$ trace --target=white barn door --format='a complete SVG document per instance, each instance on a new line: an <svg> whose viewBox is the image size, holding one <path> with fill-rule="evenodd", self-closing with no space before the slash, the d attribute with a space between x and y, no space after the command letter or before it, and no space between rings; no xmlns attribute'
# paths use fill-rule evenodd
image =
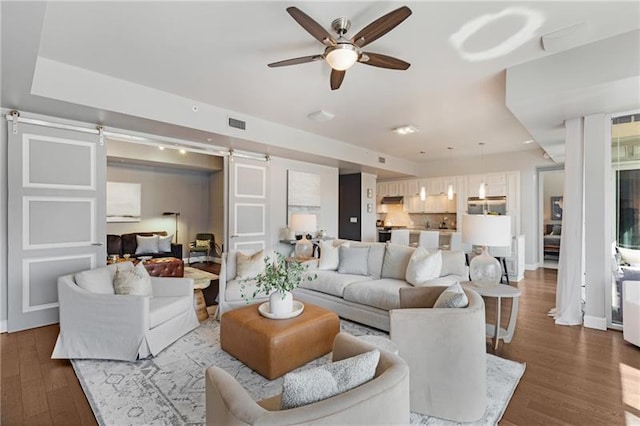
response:
<svg viewBox="0 0 640 426"><path fill-rule="evenodd" d="M57 288L57 280L59 276L103 265L106 260L105 227L106 148L100 144L98 135L22 123L18 123L15 134L10 122L8 131L8 325L10 332L59 322Z"/></svg>
<svg viewBox="0 0 640 426"><path fill-rule="evenodd" d="M236 250L258 250L266 248L269 239L268 222L268 174L269 170L265 161L234 157L229 163L229 185L228 192L229 203L228 220L229 249Z"/></svg>

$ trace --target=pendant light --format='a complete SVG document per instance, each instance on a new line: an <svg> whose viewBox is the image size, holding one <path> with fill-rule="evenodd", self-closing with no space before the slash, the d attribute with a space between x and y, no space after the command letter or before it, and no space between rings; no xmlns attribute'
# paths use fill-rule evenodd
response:
<svg viewBox="0 0 640 426"><path fill-rule="evenodd" d="M486 195L486 186L484 182L484 177L483 177L478 190L478 198L481 199L485 199ZM483 142L479 142L480 147L481 151L481 164L485 165L484 164L483 157L483 146L486 144Z"/></svg>
<svg viewBox="0 0 640 426"><path fill-rule="evenodd" d="M453 184L450 183L448 186L447 195L448 200L453 200L454 196L454 191ZM449 151L449 168L451 171L451 158L453 147L449 147L447 148Z"/></svg>

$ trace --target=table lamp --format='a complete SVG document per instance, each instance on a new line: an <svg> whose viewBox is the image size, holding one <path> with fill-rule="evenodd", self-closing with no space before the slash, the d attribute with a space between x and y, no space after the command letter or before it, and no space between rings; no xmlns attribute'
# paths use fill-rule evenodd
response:
<svg viewBox="0 0 640 426"><path fill-rule="evenodd" d="M498 285L502 276L502 270L500 262L488 253L488 247L493 246L511 246L511 217L503 215L474 215L464 214L462 218L462 240L464 244L478 245L482 246L482 253L472 259L469 266L470 270L470 277L473 284L479 287L489 287Z"/></svg>
<svg viewBox="0 0 640 426"><path fill-rule="evenodd" d="M309 233L315 232L317 227L316 220L316 215L310 214L293 214L291 217L290 226L293 231L297 233L302 233L302 238L298 240L295 246L295 257L304 259L311 258L313 253L313 244L306 238L306 234Z"/></svg>

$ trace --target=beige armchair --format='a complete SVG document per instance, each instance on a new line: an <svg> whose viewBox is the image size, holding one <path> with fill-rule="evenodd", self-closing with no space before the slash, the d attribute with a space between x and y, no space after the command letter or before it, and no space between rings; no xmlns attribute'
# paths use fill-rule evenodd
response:
<svg viewBox="0 0 640 426"><path fill-rule="evenodd" d="M280 395L258 402L254 401L245 389L229 374L217 367L209 367L206 372L206 425L265 425L332 424L409 424L409 371L406 363L396 355L382 351L374 379L358 387L339 395L305 406L279 411ZM354 356L374 349L370 344L346 333L339 333L334 340L333 353L333 360L336 361Z"/></svg>
<svg viewBox="0 0 640 426"><path fill-rule="evenodd" d="M400 309L390 310L390 338L397 346L401 357L408 363L410 371L410 401L411 411L459 422L468 422L475 421L483 417L486 407L486 364L485 309L482 297L473 290L464 290L469 300L468 308L431 308L440 294L447 287L418 287L400 289Z"/></svg>

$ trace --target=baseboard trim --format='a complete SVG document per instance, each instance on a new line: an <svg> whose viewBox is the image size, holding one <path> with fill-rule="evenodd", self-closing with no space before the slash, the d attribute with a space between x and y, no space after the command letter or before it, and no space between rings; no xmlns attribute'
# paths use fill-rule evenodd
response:
<svg viewBox="0 0 640 426"><path fill-rule="evenodd" d="M597 317L593 316L585 315L583 321L584 327L589 328L605 331L607 330L607 322L606 318L602 317Z"/></svg>
<svg viewBox="0 0 640 426"><path fill-rule="evenodd" d="M7 331L7 320L0 320L0 333L6 333Z"/></svg>
<svg viewBox="0 0 640 426"><path fill-rule="evenodd" d="M525 270L529 270L532 271L537 270L540 266L541 265L537 263L535 264L525 264Z"/></svg>

